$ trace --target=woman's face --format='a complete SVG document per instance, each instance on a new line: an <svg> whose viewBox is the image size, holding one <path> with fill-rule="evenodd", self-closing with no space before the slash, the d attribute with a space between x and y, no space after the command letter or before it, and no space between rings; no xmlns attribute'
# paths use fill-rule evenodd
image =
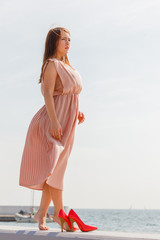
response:
<svg viewBox="0 0 160 240"><path fill-rule="evenodd" d="M70 46L70 42L71 38L70 40L70 35L64 31L61 31L61 36L58 42L57 51L60 55L64 55L67 54Z"/></svg>

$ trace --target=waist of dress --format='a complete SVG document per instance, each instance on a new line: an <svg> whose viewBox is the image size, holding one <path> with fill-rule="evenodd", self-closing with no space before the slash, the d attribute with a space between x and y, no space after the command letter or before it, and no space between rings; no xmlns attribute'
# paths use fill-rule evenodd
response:
<svg viewBox="0 0 160 240"><path fill-rule="evenodd" d="M61 94L57 94L53 95L53 97L67 95L79 95L79 93L59 93Z"/></svg>

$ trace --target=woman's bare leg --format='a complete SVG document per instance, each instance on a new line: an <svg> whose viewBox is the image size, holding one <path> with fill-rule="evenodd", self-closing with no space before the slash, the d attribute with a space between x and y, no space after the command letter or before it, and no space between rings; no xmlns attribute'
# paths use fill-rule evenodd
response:
<svg viewBox="0 0 160 240"><path fill-rule="evenodd" d="M47 211L51 201L52 200L54 205L54 209L53 220L59 224L60 226L60 220L58 216L60 209L62 209L64 210L63 204L63 200L62 197L63 191L59 189L54 188L45 183L43 190L42 197L41 196L41 201L39 209L36 214L35 216L35 220L39 223L39 228L42 230L48 230L48 228L46 226L46 219L45 219ZM68 224L64 223L66 229L69 229Z"/></svg>
<svg viewBox="0 0 160 240"><path fill-rule="evenodd" d="M54 188L50 186L49 185L50 194L54 205L54 209L53 220L59 224L60 225L61 225L60 220L58 216L60 209L63 209L65 212L63 204L63 196L62 198L63 191L59 189ZM66 230L70 230L70 229L67 223L64 223L65 229Z"/></svg>
<svg viewBox="0 0 160 240"><path fill-rule="evenodd" d="M52 200L49 189L49 185L45 183L43 189L42 198L41 196L41 201L39 209L35 215L34 218L39 224L39 229L44 230L48 230L48 228L46 226L46 216L51 200Z"/></svg>
<svg viewBox="0 0 160 240"><path fill-rule="evenodd" d="M62 196L63 191L59 189L54 188L50 186L49 187L50 195L54 205L54 216L58 216L58 214L61 208L62 209L64 210Z"/></svg>
<svg viewBox="0 0 160 240"><path fill-rule="evenodd" d="M49 185L45 183L43 188L43 192L42 194L40 206L38 212L40 213L44 216L46 215L51 201L52 200L49 189Z"/></svg>

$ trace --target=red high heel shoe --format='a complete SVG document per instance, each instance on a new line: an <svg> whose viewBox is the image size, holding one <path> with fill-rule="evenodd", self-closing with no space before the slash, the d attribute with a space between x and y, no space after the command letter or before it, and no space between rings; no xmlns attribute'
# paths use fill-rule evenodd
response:
<svg viewBox="0 0 160 240"><path fill-rule="evenodd" d="M61 226L61 232L63 232L63 228L67 231L72 231L72 232L77 230L80 228L78 228L74 226L73 227L73 223L71 226L71 223L67 215L63 210L62 208L59 212L58 217L60 218ZM63 227L63 223L65 223L66 221L69 227L69 229L67 229Z"/></svg>
<svg viewBox="0 0 160 240"><path fill-rule="evenodd" d="M73 222L76 222L79 227L81 231L85 232L92 231L98 229L97 227L92 226L84 224L77 214L75 213L73 209L72 208L69 212L68 217L70 220L72 227L73 229Z"/></svg>

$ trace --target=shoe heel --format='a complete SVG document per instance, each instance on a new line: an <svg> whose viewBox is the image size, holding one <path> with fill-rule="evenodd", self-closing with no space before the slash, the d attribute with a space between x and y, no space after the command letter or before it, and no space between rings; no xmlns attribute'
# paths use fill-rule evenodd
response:
<svg viewBox="0 0 160 240"><path fill-rule="evenodd" d="M73 233L73 224L75 221L71 218L69 216L69 219L71 223L71 230Z"/></svg>
<svg viewBox="0 0 160 240"><path fill-rule="evenodd" d="M59 217L60 218L61 226L61 232L63 232L63 224L65 221L63 218Z"/></svg>

